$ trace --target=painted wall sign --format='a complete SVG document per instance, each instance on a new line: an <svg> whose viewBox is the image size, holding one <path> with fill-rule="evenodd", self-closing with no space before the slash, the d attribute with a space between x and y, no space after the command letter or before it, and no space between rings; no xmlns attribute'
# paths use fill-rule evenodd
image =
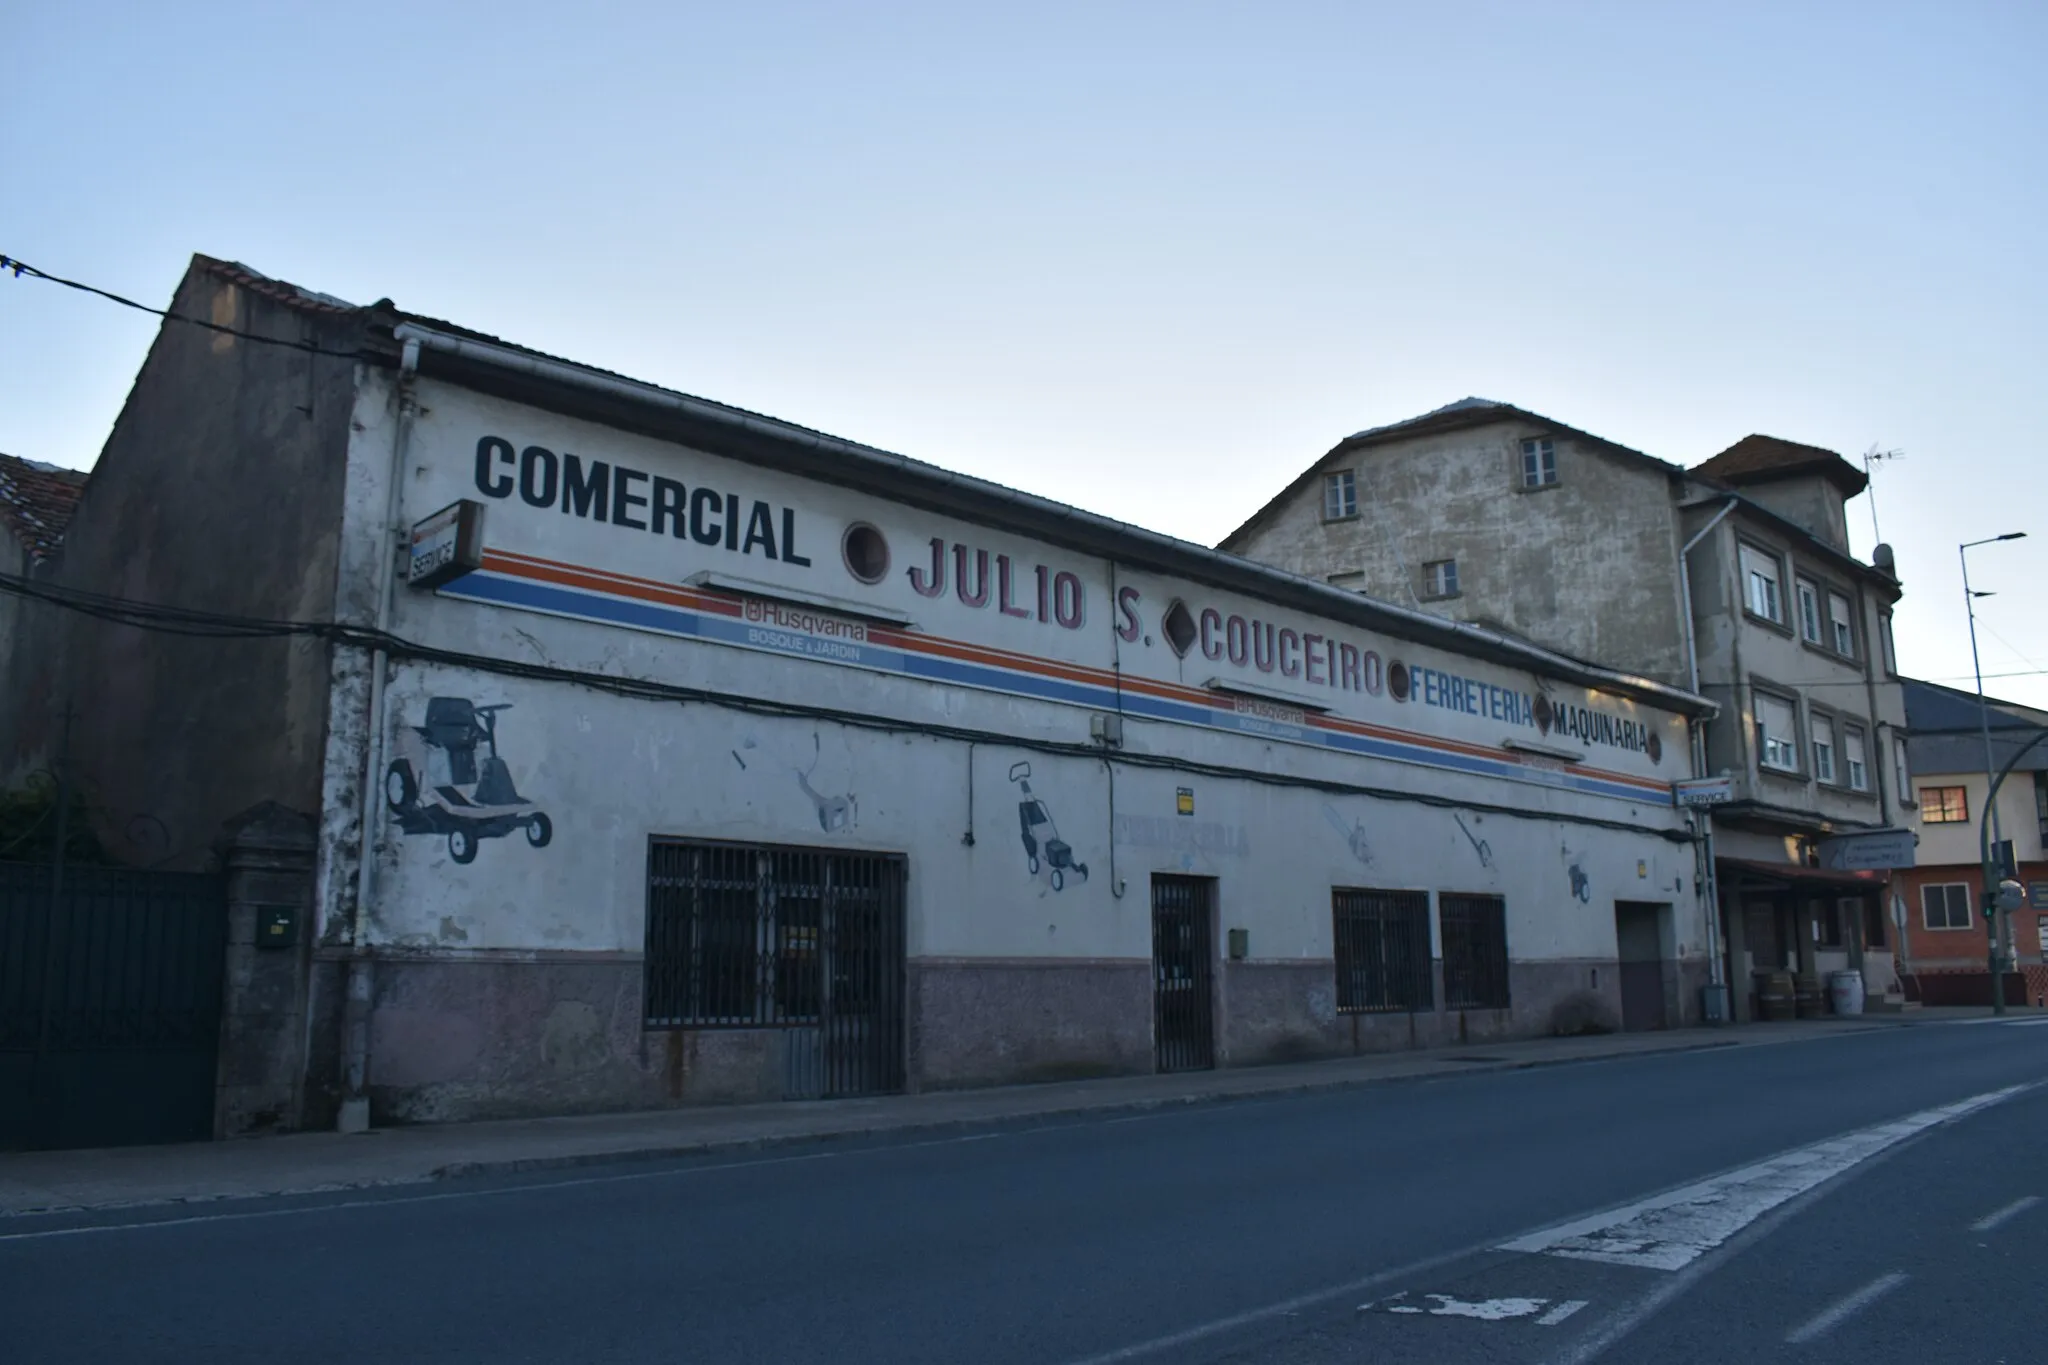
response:
<svg viewBox="0 0 2048 1365"><path fill-rule="evenodd" d="M1917 836L1911 829L1889 829L1819 840L1817 846L1821 866L1832 870L1851 871L1882 870L1914 867Z"/></svg>
<svg viewBox="0 0 2048 1365"><path fill-rule="evenodd" d="M687 485L680 480L604 459L586 458L530 444L516 452L512 441L487 433L475 443L474 487L488 498L510 501L515 496L526 505L616 527L808 568L812 562L799 549L797 509L711 487Z"/></svg>
<svg viewBox="0 0 2048 1365"><path fill-rule="evenodd" d="M441 596L1055 703L1669 808L1663 749L1684 739L1683 719L1650 706L1236 594L1069 553L1053 545L875 497L437 385L413 438L423 481L409 496L481 494L490 504L489 536L479 569L439 588ZM1505 743L1529 732L1559 736L1587 758L1537 764ZM871 620L770 598L777 587L875 609ZM690 579L742 570L761 592Z"/></svg>

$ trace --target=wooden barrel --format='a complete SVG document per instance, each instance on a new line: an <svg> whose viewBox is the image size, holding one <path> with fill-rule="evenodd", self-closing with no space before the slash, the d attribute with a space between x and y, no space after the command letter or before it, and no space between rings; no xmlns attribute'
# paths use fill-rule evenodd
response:
<svg viewBox="0 0 2048 1365"><path fill-rule="evenodd" d="M1827 993L1819 974L1803 973L1796 978L1794 988L1796 1017L1802 1019L1824 1018L1828 1013Z"/></svg>
<svg viewBox="0 0 2048 1365"><path fill-rule="evenodd" d="M1794 980L1791 973L1783 971L1757 972L1756 979L1759 1018L1768 1021L1790 1020L1795 1017L1796 1002Z"/></svg>

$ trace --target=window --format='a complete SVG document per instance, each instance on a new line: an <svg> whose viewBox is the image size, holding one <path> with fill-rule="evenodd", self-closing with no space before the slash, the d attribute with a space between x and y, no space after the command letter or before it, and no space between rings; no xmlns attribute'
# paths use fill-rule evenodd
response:
<svg viewBox="0 0 2048 1365"><path fill-rule="evenodd" d="M1743 573L1745 605L1752 614L1782 624L1784 620L1780 586L1780 567L1775 557L1744 544L1740 549L1740 561Z"/></svg>
<svg viewBox="0 0 2048 1365"><path fill-rule="evenodd" d="M1832 719L1816 715L1811 717L1811 730L1814 761L1813 774L1819 782L1836 783L1835 729Z"/></svg>
<svg viewBox="0 0 2048 1365"><path fill-rule="evenodd" d="M1911 805L1910 794L1912 790L1906 740L1895 733L1892 738L1895 779L1894 790L1900 805Z"/></svg>
<svg viewBox="0 0 2048 1365"><path fill-rule="evenodd" d="M1865 732L1856 726L1844 724L1842 731L1842 751L1847 785L1852 791L1865 792L1869 791L1869 775L1867 765Z"/></svg>
<svg viewBox="0 0 2048 1365"><path fill-rule="evenodd" d="M1323 520L1330 521L1352 518L1357 515L1355 472L1351 470L1344 470L1325 475Z"/></svg>
<svg viewBox="0 0 2048 1365"><path fill-rule="evenodd" d="M1505 1009L1510 1007L1504 901L1500 896L1444 893L1439 896L1439 916L1442 939L1445 1005L1449 1009Z"/></svg>
<svg viewBox="0 0 2048 1365"><path fill-rule="evenodd" d="M1881 949L1886 946L1888 939L1886 927L1887 922L1882 899L1878 897L1869 897L1861 899L1865 947L1872 949ZM1846 905L1860 902L1845 902Z"/></svg>
<svg viewBox="0 0 2048 1365"><path fill-rule="evenodd" d="M1971 923L1970 900L1970 888L1965 883L1928 884L1922 887L1923 919L1926 928L1932 930L1969 928Z"/></svg>
<svg viewBox="0 0 2048 1365"><path fill-rule="evenodd" d="M2048 844L2048 770L2037 769L2033 774L2035 800L2037 820L2044 844Z"/></svg>
<svg viewBox="0 0 2048 1365"><path fill-rule="evenodd" d="M1557 470L1553 442L1549 439L1526 439L1521 442L1522 468L1522 484L1524 488L1539 488L1557 484Z"/></svg>
<svg viewBox="0 0 2048 1365"><path fill-rule="evenodd" d="M1757 691L1754 695L1757 742L1760 763L1764 768L1796 774L1801 771L1797 738L1795 704L1790 700Z"/></svg>
<svg viewBox="0 0 2048 1365"><path fill-rule="evenodd" d="M1332 888L1337 1009L1343 1013L1428 1010L1433 1004L1427 892Z"/></svg>
<svg viewBox="0 0 2048 1365"><path fill-rule="evenodd" d="M1889 613L1880 615L1879 626L1883 662L1888 676L1897 677L1898 669L1892 631L1892 619Z"/></svg>
<svg viewBox="0 0 2048 1365"><path fill-rule="evenodd" d="M1830 591L1828 595L1829 613L1829 622L1833 647L1837 653L1850 657L1856 654L1852 610L1850 599L1842 594Z"/></svg>
<svg viewBox="0 0 2048 1365"><path fill-rule="evenodd" d="M1424 596L1428 598L1445 598L1459 596L1459 581L1456 561L1451 559L1426 562L1423 567L1424 583Z"/></svg>
<svg viewBox="0 0 2048 1365"><path fill-rule="evenodd" d="M1961 786L1920 788L1919 797L1922 819L1926 823L1967 823L1969 818L1966 789Z"/></svg>
<svg viewBox="0 0 2048 1365"><path fill-rule="evenodd" d="M1820 901L1814 904L1814 938L1816 946L1826 948L1843 948L1847 922L1843 913L1841 902ZM1853 907L1857 903L1850 900L1849 905Z"/></svg>
<svg viewBox="0 0 2048 1365"><path fill-rule="evenodd" d="M1817 645L1823 641L1820 613L1818 589L1811 582L1801 579L1796 581L1796 590L1799 614L1799 625L1802 638Z"/></svg>

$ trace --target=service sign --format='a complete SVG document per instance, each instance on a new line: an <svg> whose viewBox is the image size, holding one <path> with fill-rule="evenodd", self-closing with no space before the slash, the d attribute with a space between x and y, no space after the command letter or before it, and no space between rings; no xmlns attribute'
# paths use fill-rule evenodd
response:
<svg viewBox="0 0 2048 1365"><path fill-rule="evenodd" d="M1713 806L1731 801L1734 796L1732 776L1725 776L1683 780L1672 783L1676 806L1687 808Z"/></svg>
<svg viewBox="0 0 2048 1365"><path fill-rule="evenodd" d="M449 505L414 525L409 536L408 584L425 589L438 587L482 566L482 506L466 498Z"/></svg>

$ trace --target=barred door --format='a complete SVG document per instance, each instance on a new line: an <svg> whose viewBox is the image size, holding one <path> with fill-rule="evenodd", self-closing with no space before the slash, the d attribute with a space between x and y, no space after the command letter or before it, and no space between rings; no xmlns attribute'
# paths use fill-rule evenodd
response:
<svg viewBox="0 0 2048 1365"><path fill-rule="evenodd" d="M650 849L646 956L646 1028L775 1029L783 1031L785 1095L790 1098L826 1098L900 1091L904 1085L905 861L901 856L658 838Z"/></svg>
<svg viewBox="0 0 2048 1365"><path fill-rule="evenodd" d="M1155 993L1155 1059L1158 1072L1210 1069L1214 1066L1212 999L1213 959L1212 917L1214 881L1206 878L1155 874L1152 879L1152 905Z"/></svg>

